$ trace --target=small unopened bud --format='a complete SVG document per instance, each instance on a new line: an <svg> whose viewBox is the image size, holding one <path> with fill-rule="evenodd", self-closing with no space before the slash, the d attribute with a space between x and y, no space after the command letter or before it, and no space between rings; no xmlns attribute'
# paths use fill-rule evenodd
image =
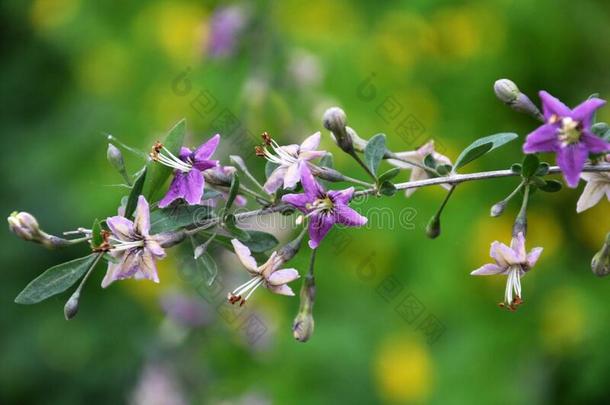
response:
<svg viewBox="0 0 610 405"><path fill-rule="evenodd" d="M498 99L506 104L514 110L518 112L525 113L539 120L545 120L539 110L529 98L523 93L522 93L514 82L508 79L499 79L494 84L494 91Z"/></svg>
<svg viewBox="0 0 610 405"><path fill-rule="evenodd" d="M437 238L440 234L441 232L441 228L440 219L438 215L436 215L431 218L426 227L426 234L429 238L433 239Z"/></svg>
<svg viewBox="0 0 610 405"><path fill-rule="evenodd" d="M64 315L66 320L69 320L73 318L77 315L79 308L80 293L80 289L79 289L69 298L64 307Z"/></svg>
<svg viewBox="0 0 610 405"><path fill-rule="evenodd" d="M210 184L220 186L230 187L232 179L232 175L223 172L219 170L206 170L203 172L206 183L207 182Z"/></svg>
<svg viewBox="0 0 610 405"><path fill-rule="evenodd" d="M331 168L325 167L312 166L312 173L317 177L323 180L334 182L339 182L347 180L344 175L336 170Z"/></svg>
<svg viewBox="0 0 610 405"><path fill-rule="evenodd" d="M299 313L296 317L293 323L292 329L294 338L300 342L304 342L308 341L313 334L314 330L314 325L315 323L312 314L308 313Z"/></svg>
<svg viewBox="0 0 610 405"><path fill-rule="evenodd" d="M354 149L352 140L346 129L347 119L345 112L340 107L332 107L327 109L323 116L323 124L326 129L332 132L339 147L344 151L348 153L353 153Z"/></svg>
<svg viewBox="0 0 610 405"><path fill-rule="evenodd" d="M501 215L504 211L506 207L507 203L506 201L500 201L492 206L490 211L490 215L493 217L497 217Z"/></svg>
<svg viewBox="0 0 610 405"><path fill-rule="evenodd" d="M107 150L107 159L119 172L123 172L125 169L125 165L124 161L123 156L120 150L109 142Z"/></svg>
<svg viewBox="0 0 610 405"><path fill-rule="evenodd" d="M13 212L8 218L9 229L19 237L27 241L39 241L42 236L37 220L30 214L26 212Z"/></svg>
<svg viewBox="0 0 610 405"><path fill-rule="evenodd" d="M294 320L292 328L294 338L300 342L305 342L309 340L313 334L314 328L313 308L315 300L316 289L314 276L310 273L304 278L300 293L300 304L299 311Z"/></svg>
<svg viewBox="0 0 610 405"><path fill-rule="evenodd" d="M610 272L610 233L609 233L603 246L601 250L595 254L592 260L591 264L592 272L596 275L600 277L607 276Z"/></svg>

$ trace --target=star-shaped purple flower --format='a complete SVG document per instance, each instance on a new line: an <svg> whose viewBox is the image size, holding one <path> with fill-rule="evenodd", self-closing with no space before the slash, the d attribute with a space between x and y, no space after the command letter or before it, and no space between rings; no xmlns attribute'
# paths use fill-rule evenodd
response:
<svg viewBox="0 0 610 405"><path fill-rule="evenodd" d="M357 227L366 224L367 218L359 214L348 206L354 192L354 187L339 191L332 190L327 192L320 184L316 182L307 165L300 166L301 182L303 187L304 193L300 194L287 194L282 197L282 201L287 203L298 209L309 217L309 246L313 249L317 248L319 244L335 223L352 227Z"/></svg>
<svg viewBox="0 0 610 405"><path fill-rule="evenodd" d="M102 283L103 289L115 281L133 277L137 279L147 279L159 282L155 261L165 257L165 252L156 237L149 234L150 227L149 204L143 196L139 196L134 221L128 219L121 215L109 217L106 221L111 233L108 239L111 247L109 253L115 260L108 263L107 271Z"/></svg>
<svg viewBox="0 0 610 405"><path fill-rule="evenodd" d="M545 124L541 126L529 134L523 147L524 153L549 152L555 152L557 163L561 169L568 186L573 188L577 186L582 169L590 153L603 153L610 150L610 144L591 132L591 128L594 112L607 102L598 98L591 98L585 101L572 110L556 98L542 90L539 95L542 100Z"/></svg>
<svg viewBox="0 0 610 405"><path fill-rule="evenodd" d="M158 162L174 169L174 177L167 193L159 203L159 207L163 208L168 206L174 201L181 198L185 200L189 205L195 205L200 204L204 189L205 182L202 171L218 166L218 160L210 160L218 145L221 137L218 133L194 151L186 147L182 147L178 158L168 150L163 147L153 153L152 157Z"/></svg>

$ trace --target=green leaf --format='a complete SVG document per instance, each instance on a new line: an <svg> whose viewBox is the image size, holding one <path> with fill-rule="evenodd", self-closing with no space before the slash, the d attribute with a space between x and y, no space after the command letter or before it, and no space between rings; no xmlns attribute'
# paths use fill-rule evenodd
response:
<svg viewBox="0 0 610 405"><path fill-rule="evenodd" d="M200 225L205 221L214 218L214 213L212 208L207 206L200 206L180 205L152 211L150 216L151 226L151 234L174 231L181 228L192 225Z"/></svg>
<svg viewBox="0 0 610 405"><path fill-rule="evenodd" d="M610 140L610 127L607 123L603 122L598 122L591 127L592 132L596 135L607 141Z"/></svg>
<svg viewBox="0 0 610 405"><path fill-rule="evenodd" d="M75 283L88 271L95 262L99 254L92 254L85 257L66 262L50 268L28 284L20 294L16 297L15 302L19 304L35 304L64 291Z"/></svg>
<svg viewBox="0 0 610 405"><path fill-rule="evenodd" d="M210 277L214 277L217 275L218 271L217 265L215 261L211 255L207 252L203 252L195 261L196 266L199 271L209 273Z"/></svg>
<svg viewBox="0 0 610 405"><path fill-rule="evenodd" d="M333 157L332 153L327 152L319 161L319 166L323 167L334 168L334 164Z"/></svg>
<svg viewBox="0 0 610 405"><path fill-rule="evenodd" d="M386 139L385 134L377 134L370 139L367 144L364 151L364 155L365 161L367 165L374 175L377 171L377 170L382 159L386 151Z"/></svg>
<svg viewBox="0 0 610 405"><path fill-rule="evenodd" d="M452 170L452 166L449 164L441 164L436 167L436 171L437 171L439 175L444 176L449 174Z"/></svg>
<svg viewBox="0 0 610 405"><path fill-rule="evenodd" d="M395 168L390 169L382 174L378 177L378 183L382 183L381 184L385 181L390 181L400 173L400 169L395 167Z"/></svg>
<svg viewBox="0 0 610 405"><path fill-rule="evenodd" d="M546 180L546 184L544 186L540 187L539 188L543 191L553 193L551 192L556 192L560 191L562 187L562 183L556 180Z"/></svg>
<svg viewBox="0 0 610 405"><path fill-rule="evenodd" d="M544 176L548 173L550 165L546 162L541 162L538 167L538 168L535 173L536 176Z"/></svg>
<svg viewBox="0 0 610 405"><path fill-rule="evenodd" d="M265 174L266 178L269 178L274 170L278 167L280 166L270 161L266 161L265 170Z"/></svg>
<svg viewBox="0 0 610 405"><path fill-rule="evenodd" d="M96 248L100 246L103 242L103 238L101 233L102 229L100 221L96 218L92 226L92 236L91 243L93 248Z"/></svg>
<svg viewBox="0 0 610 405"><path fill-rule="evenodd" d="M379 192L384 195L389 196L393 196L397 191L396 187L390 182L388 181L384 181L381 185L379 189Z"/></svg>
<svg viewBox="0 0 610 405"><path fill-rule="evenodd" d="M529 178L533 176L537 171L540 164L539 158L534 154L529 154L524 157L522 164L522 173L521 173L524 178Z"/></svg>
<svg viewBox="0 0 610 405"><path fill-rule="evenodd" d="M227 214L224 219L224 225L225 229L235 237L241 241L245 241L250 239L250 235L244 230L236 226L236 217L232 214Z"/></svg>
<svg viewBox="0 0 610 405"><path fill-rule="evenodd" d="M522 170L522 168L521 164L517 163L513 163L515 164L511 165L510 169L513 173L517 174L521 174Z"/></svg>
<svg viewBox="0 0 610 405"><path fill-rule="evenodd" d="M224 210L225 212L230 209L239 191L240 183L237 173L234 173L232 176L231 183L227 199L226 201Z"/></svg>
<svg viewBox="0 0 610 405"><path fill-rule="evenodd" d="M279 243L276 237L266 232L247 230L249 231L244 231L248 234L249 240L241 240L243 244L247 246L253 253L263 253L276 247ZM220 235L216 235L213 241L214 242L228 249L232 250L231 237ZM208 232L202 232L210 235Z"/></svg>
<svg viewBox="0 0 610 405"><path fill-rule="evenodd" d="M530 182L539 188L542 188L546 186L546 181L540 177L534 176L529 179L532 181Z"/></svg>
<svg viewBox="0 0 610 405"><path fill-rule="evenodd" d="M148 168L149 174L142 193L149 202L153 201L156 195L159 194L161 188L173 171L171 168L151 160L148 164ZM183 144L186 132L186 120L182 119L169 130L168 134L163 142L164 147L168 149L173 154L177 157Z"/></svg>
<svg viewBox="0 0 610 405"><path fill-rule="evenodd" d="M424 161L423 161L425 166L432 169L435 169L437 164L432 154L429 154L425 156Z"/></svg>
<svg viewBox="0 0 610 405"><path fill-rule="evenodd" d="M134 212L137 206L138 198L142 193L143 187L147 174L148 169L145 168L135 182L128 197L128 198L125 210L125 217L130 218Z"/></svg>
<svg viewBox="0 0 610 405"><path fill-rule="evenodd" d="M457 169L493 150L498 148L511 141L519 137L514 133L499 133L478 139L472 143L460 153L455 163L455 169Z"/></svg>

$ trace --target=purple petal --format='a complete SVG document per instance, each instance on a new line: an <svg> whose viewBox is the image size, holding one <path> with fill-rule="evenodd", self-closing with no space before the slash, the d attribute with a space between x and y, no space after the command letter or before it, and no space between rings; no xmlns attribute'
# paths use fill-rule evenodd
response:
<svg viewBox="0 0 610 405"><path fill-rule="evenodd" d="M346 226L355 227L362 226L367 223L367 218L361 215L357 212L351 208L345 205L336 205L334 210L335 220L338 223Z"/></svg>
<svg viewBox="0 0 610 405"><path fill-rule="evenodd" d="M140 254L138 265L138 271L135 275L139 276L135 278L142 278L154 281L155 283L159 283L159 281L155 259L151 253L145 250Z"/></svg>
<svg viewBox="0 0 610 405"><path fill-rule="evenodd" d="M293 206L301 211L305 213L309 212L307 205L313 201L304 193L298 194L287 194L282 196L282 201Z"/></svg>
<svg viewBox="0 0 610 405"><path fill-rule="evenodd" d="M287 166L279 166L273 171L265 183L264 186L265 191L269 193L273 193L277 191L281 186L283 184L285 175L287 170Z"/></svg>
<svg viewBox="0 0 610 405"><path fill-rule="evenodd" d="M284 269L278 270L274 272L269 276L267 280L270 285L276 286L288 283L293 281L299 278L299 274L297 270L293 268Z"/></svg>
<svg viewBox="0 0 610 405"><path fill-rule="evenodd" d="M307 161L322 157L328 153L325 151L303 151L299 153L299 160L303 161Z"/></svg>
<svg viewBox="0 0 610 405"><path fill-rule="evenodd" d="M287 167L284 177L283 181L283 185L284 189L294 189L297 184L300 180L300 169L301 163L297 162Z"/></svg>
<svg viewBox="0 0 610 405"><path fill-rule="evenodd" d="M527 262L530 268L534 267L534 266L539 258L544 248L538 247L537 248L533 248L527 256Z"/></svg>
<svg viewBox="0 0 610 405"><path fill-rule="evenodd" d="M258 267L256 261L252 256L250 249L238 240L236 239L232 239L231 242L233 246L235 252L243 266L248 270L253 272L258 273Z"/></svg>
<svg viewBox="0 0 610 405"><path fill-rule="evenodd" d="M321 134L320 132L316 132L316 133L306 138L300 146L300 152L308 151L312 151L316 150L319 146L321 138Z"/></svg>
<svg viewBox="0 0 610 405"><path fill-rule="evenodd" d="M588 152L585 145L578 143L560 148L557 153L557 163L562 171L567 184L569 187L574 188L578 185L582 169L588 156Z"/></svg>
<svg viewBox="0 0 610 405"><path fill-rule="evenodd" d="M572 118L577 121L580 121L585 128L589 128L592 124L593 118L595 111L601 107L606 104L606 101L598 98L592 98L585 101L573 109L572 114Z"/></svg>
<svg viewBox="0 0 610 405"><path fill-rule="evenodd" d="M202 172L196 169L192 169L185 175L184 190L184 198L189 205L196 205L200 203L203 195L204 187L204 177Z"/></svg>
<svg viewBox="0 0 610 405"><path fill-rule="evenodd" d="M187 147L182 146L179 153L179 156L178 156L181 160L186 162L188 160L192 153L191 149Z"/></svg>
<svg viewBox="0 0 610 405"><path fill-rule="evenodd" d="M322 187L315 179L309 170L308 165L304 164L305 165L301 165L300 170L301 183L303 187L305 194L312 200L317 198L325 191Z"/></svg>
<svg viewBox="0 0 610 405"><path fill-rule="evenodd" d="M351 201L354 191L354 187L350 187L348 188L340 191L332 190L328 192L329 197L337 204L342 204L346 205Z"/></svg>
<svg viewBox="0 0 610 405"><path fill-rule="evenodd" d="M524 262L526 259L525 238L522 232L519 232L517 236L513 237L511 241L511 248L515 253L519 262Z"/></svg>
<svg viewBox="0 0 610 405"><path fill-rule="evenodd" d="M164 208L170 205L174 201L181 198L184 198L185 194L186 180L186 173L176 170L174 173L174 177L166 194L158 203L159 208Z"/></svg>
<svg viewBox="0 0 610 405"><path fill-rule="evenodd" d="M523 149L525 153L548 152L556 151L558 149L559 145L557 134L558 129L556 125L544 124L532 132L528 135L524 144Z"/></svg>
<svg viewBox="0 0 610 405"><path fill-rule="evenodd" d="M564 104L562 102L545 91L540 91L539 96L542 101L542 104L544 115L545 120L548 121L552 115L556 115L560 117L566 117L571 115L571 110Z"/></svg>
<svg viewBox="0 0 610 405"><path fill-rule="evenodd" d="M218 167L220 161L216 160L200 160L194 162L193 165L194 168L200 171L202 171Z"/></svg>
<svg viewBox="0 0 610 405"><path fill-rule="evenodd" d="M481 267L471 272L472 273L469 274L478 276L485 275L494 275L503 273L506 269L496 264L486 264Z"/></svg>
<svg viewBox="0 0 610 405"><path fill-rule="evenodd" d="M114 257L118 259L119 263L113 263L109 262L106 275L102 281L102 287L105 288L113 282L131 277L138 269L138 265L139 255L132 250L128 250Z"/></svg>
<svg viewBox="0 0 610 405"><path fill-rule="evenodd" d="M220 139L220 135L216 134L206 142L200 146L194 151L193 156L193 160L195 163L209 160L209 159L213 154L218 146Z"/></svg>
<svg viewBox="0 0 610 405"><path fill-rule="evenodd" d="M102 281L101 286L103 288L107 288L110 284L116 280L116 276L120 268L119 265L121 264L119 263L108 262L108 265L106 273Z"/></svg>
<svg viewBox="0 0 610 405"><path fill-rule="evenodd" d="M135 229L137 233L143 236L148 236L150 228L150 218L149 205L144 196L140 195L138 198L138 203L135 212L134 225L135 223Z"/></svg>
<svg viewBox="0 0 610 405"><path fill-rule="evenodd" d="M610 143L609 143L597 136L591 133L587 130L584 130L581 137L580 142L584 144L589 152L594 153L602 153L610 151Z"/></svg>
<svg viewBox="0 0 610 405"><path fill-rule="evenodd" d="M146 241L146 249L148 249L152 255L159 259L165 257L165 251L161 246L158 241L148 238Z"/></svg>
<svg viewBox="0 0 610 405"><path fill-rule="evenodd" d="M496 241L491 244L490 252L490 256L496 261L499 266L503 267L507 267L513 264L519 263L518 258L513 250L509 247L502 243Z"/></svg>
<svg viewBox="0 0 610 405"><path fill-rule="evenodd" d="M333 216L329 215L312 215L310 218L309 229L309 238L310 236L309 244L310 248L315 249L330 230L335 222Z"/></svg>
<svg viewBox="0 0 610 405"><path fill-rule="evenodd" d="M269 286L269 290L274 293L276 294L288 296L293 296L295 295L293 291L288 285L284 284L276 286Z"/></svg>
<svg viewBox="0 0 610 405"><path fill-rule="evenodd" d="M114 235L120 239L125 241L129 241L134 239L134 225L132 221L124 217L120 216L114 216L106 219L106 222L112 233Z"/></svg>

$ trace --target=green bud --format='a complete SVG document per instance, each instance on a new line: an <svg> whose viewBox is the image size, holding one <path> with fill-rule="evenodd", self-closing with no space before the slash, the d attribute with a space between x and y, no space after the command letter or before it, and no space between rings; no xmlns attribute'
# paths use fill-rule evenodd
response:
<svg viewBox="0 0 610 405"><path fill-rule="evenodd" d="M429 238L433 239L437 238L440 234L441 232L441 228L440 219L438 215L436 215L431 218L426 227L426 234Z"/></svg>
<svg viewBox="0 0 610 405"><path fill-rule="evenodd" d="M76 316L78 312L79 308L80 288L69 298L64 307L64 315L66 320L70 320Z"/></svg>
<svg viewBox="0 0 610 405"><path fill-rule="evenodd" d="M327 109L323 116L323 125L327 130L331 131L334 136L338 146L347 153L354 153L354 148L352 140L346 128L347 120L345 112L340 107L332 107Z"/></svg>
<svg viewBox="0 0 610 405"><path fill-rule="evenodd" d="M603 246L601 250L595 254L592 260L591 264L592 272L596 275L600 277L607 276L610 272L610 233L609 233Z"/></svg>
<svg viewBox="0 0 610 405"><path fill-rule="evenodd" d="M505 200L504 200L494 204L491 208L490 215L493 217L497 217L501 215L504 211L506 207L507 203Z"/></svg>
<svg viewBox="0 0 610 405"><path fill-rule="evenodd" d="M545 120L539 110L529 98L523 93L522 93L514 82L508 79L499 79L494 84L494 91L498 99L513 109L518 112L525 113L539 120Z"/></svg>
<svg viewBox="0 0 610 405"><path fill-rule="evenodd" d="M110 142L107 149L107 158L110 163L121 173L125 171L125 165L124 161L123 156L120 150L112 144Z"/></svg>
<svg viewBox="0 0 610 405"><path fill-rule="evenodd" d="M311 313L303 313L299 312L294 321L292 326L293 334L294 338L298 341L303 343L309 340L313 334L314 330L314 319Z"/></svg>

